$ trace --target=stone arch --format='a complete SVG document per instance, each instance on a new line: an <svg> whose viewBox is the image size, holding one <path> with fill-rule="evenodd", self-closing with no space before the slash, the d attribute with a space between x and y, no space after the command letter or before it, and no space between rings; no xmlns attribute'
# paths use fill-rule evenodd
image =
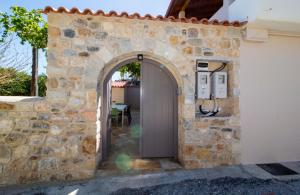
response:
<svg viewBox="0 0 300 195"><path fill-rule="evenodd" d="M165 65L165 66L170 72L174 77L179 87L183 87L183 81L181 75L178 71L178 68L173 62L166 58L147 52L132 52L130 53L124 54L117 57L111 59L109 62L105 63L104 67L101 70L98 79L98 90L101 89L104 80L114 68L124 61L129 61L133 59L136 59L138 54L143 54L145 59L147 59L152 60Z"/></svg>
<svg viewBox="0 0 300 195"><path fill-rule="evenodd" d="M97 98L98 102L97 111L97 154L96 158L97 164L102 160L102 155L103 147L102 149L103 133L104 129L103 128L103 124L104 120L103 115L103 109L101 109L101 105L103 105L103 98L102 98L104 90L103 87L106 81L106 79L112 76L113 72L123 65L136 60L138 54L143 54L145 59L155 61L156 63L163 64L166 68L168 72L172 75L178 86L179 91L178 98L178 158L182 163L182 159L183 153L182 155L183 139L182 137L183 133L182 121L183 117L183 112L182 112L184 100L183 94L181 91L183 90L184 84L182 77L178 70L178 67L171 61L163 57L147 52L132 52L125 54L121 55L110 60L109 62L105 63L104 67L102 68L98 77L97 90Z"/></svg>

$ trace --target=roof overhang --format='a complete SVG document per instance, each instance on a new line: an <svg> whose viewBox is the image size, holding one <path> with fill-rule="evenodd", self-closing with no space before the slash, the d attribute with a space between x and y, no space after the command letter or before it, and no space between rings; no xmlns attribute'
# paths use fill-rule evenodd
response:
<svg viewBox="0 0 300 195"><path fill-rule="evenodd" d="M199 20L206 18L208 19L212 17L223 5L223 0L171 0L168 9L166 13L166 17L173 16L176 18L178 17L180 11L185 11L185 17L188 18L195 17Z"/></svg>

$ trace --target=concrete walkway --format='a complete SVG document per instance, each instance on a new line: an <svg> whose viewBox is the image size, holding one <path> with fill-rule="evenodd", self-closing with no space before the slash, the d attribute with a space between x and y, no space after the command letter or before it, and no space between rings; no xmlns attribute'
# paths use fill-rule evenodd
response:
<svg viewBox="0 0 300 195"><path fill-rule="evenodd" d="M22 194L26 195L36 194L43 195L41 194L49 195L72 194L70 195L81 194L108 194L124 188L139 188L159 185L176 183L186 181L184 180L204 179L208 181L226 177L235 178L242 178L250 180L254 178L265 179L272 179L281 182L293 180L300 180L300 175L288 176L283 176L277 177L272 175L255 165L240 165L236 166L230 166L207 169L189 170L184 170L165 172L161 172L141 175L125 176L119 176L101 177L97 176L93 179L85 181L81 181L68 183L32 185L33 186L13 186L4 188L0 188L0 195L17 194ZM300 162L292 162L288 163L281 163L297 172L300 173ZM300 182L298 182L294 188L300 190Z"/></svg>

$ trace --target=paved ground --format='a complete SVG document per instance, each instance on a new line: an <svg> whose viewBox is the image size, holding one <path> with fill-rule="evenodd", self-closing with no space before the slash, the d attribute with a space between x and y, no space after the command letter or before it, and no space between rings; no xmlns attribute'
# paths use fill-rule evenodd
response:
<svg viewBox="0 0 300 195"><path fill-rule="evenodd" d="M122 189L115 192L111 194L116 195L142 195L159 194L164 195L168 194L177 195L197 195L201 194L206 195L218 194L223 195L273 195L285 195L300 194L300 180L292 181L265 180L254 178L242 179L244 178L233 178L228 177L211 180L204 179L196 180L189 180L177 183L172 184L168 184L150 187L141 188L137 189Z"/></svg>
<svg viewBox="0 0 300 195"><path fill-rule="evenodd" d="M130 126L127 125L127 117L125 117L125 124L123 128L114 121L114 125L112 129L111 144L111 148L108 160L99 166L99 174L101 171L101 176L121 175L144 174L155 171L177 170L182 168L179 163L172 159L165 158L163 159L156 158L152 159L141 159L139 154L140 130L140 123L139 119L140 117L140 113L138 110L134 110L131 112L132 116L132 121Z"/></svg>
<svg viewBox="0 0 300 195"><path fill-rule="evenodd" d="M245 195L249 194L260 195L287 195L299 194L300 190L300 175L275 177L255 165L248 165L244 166L235 166L221 167L209 169L189 170L167 171L148 174L129 176L116 176L102 177L96 176L96 178L86 181L82 181L70 183L49 184L45 184L29 186L15 186L4 188L0 188L0 195L20 194L29 195L55 195L66 194L77 195L98 194L173 194L234 194L240 194ZM283 163L288 167L300 173L300 162Z"/></svg>

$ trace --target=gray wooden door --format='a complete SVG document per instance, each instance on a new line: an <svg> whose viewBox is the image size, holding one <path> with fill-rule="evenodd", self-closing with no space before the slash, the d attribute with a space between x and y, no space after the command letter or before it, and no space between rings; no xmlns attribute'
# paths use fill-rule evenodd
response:
<svg viewBox="0 0 300 195"><path fill-rule="evenodd" d="M144 61L142 65L141 80L141 123L142 129L141 140L141 157L145 158L148 157L177 157L177 118L177 86L176 82L164 66L151 61Z"/></svg>

